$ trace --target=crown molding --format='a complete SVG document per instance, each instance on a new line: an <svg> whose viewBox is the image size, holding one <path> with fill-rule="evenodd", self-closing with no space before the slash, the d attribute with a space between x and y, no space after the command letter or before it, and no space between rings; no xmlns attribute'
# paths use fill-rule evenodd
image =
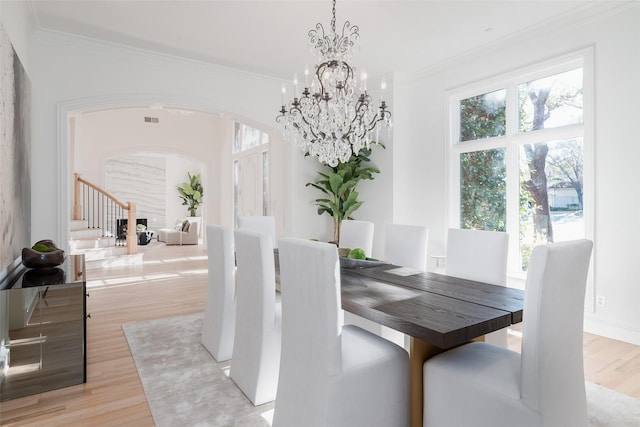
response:
<svg viewBox="0 0 640 427"><path fill-rule="evenodd" d="M182 67L186 64L199 67L210 68L218 72L227 73L236 75L240 74L252 79L263 79L280 84L282 79L272 76L255 72L182 56L164 53L151 49L140 48L118 43L49 29L39 28L33 35L34 42L56 46L65 46L73 49L82 50L94 55L110 55L115 59L129 56L138 61L146 62L152 65L157 65L158 61L164 62L166 66Z"/></svg>
<svg viewBox="0 0 640 427"><path fill-rule="evenodd" d="M599 1L586 3L576 2L577 6L571 11L560 15L544 23L530 26L510 35L506 36L480 47L474 48L463 52L450 58L432 65L411 71L404 71L402 80L411 81L417 79L422 79L445 72L450 68L459 66L471 60L477 59L502 50L507 47L522 43L542 33L546 36L572 28L576 28L605 17L615 15L639 6L640 2L633 0L624 0L622 1Z"/></svg>
<svg viewBox="0 0 640 427"><path fill-rule="evenodd" d="M33 0L28 0L25 2L20 2L22 6L26 9L29 21L31 28L31 33L35 32L41 28L37 15L36 11L36 7Z"/></svg>

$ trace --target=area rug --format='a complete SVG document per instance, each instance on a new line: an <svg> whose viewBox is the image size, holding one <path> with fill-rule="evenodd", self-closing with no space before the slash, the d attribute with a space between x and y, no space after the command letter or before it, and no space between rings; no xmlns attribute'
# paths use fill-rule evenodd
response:
<svg viewBox="0 0 640 427"><path fill-rule="evenodd" d="M155 424L159 427L188 426L211 426L262 427L271 425L273 402L255 408L227 375L229 362L217 363L200 342L203 314L198 314L127 324L122 326L134 359ZM587 392L590 427L640 427L640 401L592 383L587 383Z"/></svg>

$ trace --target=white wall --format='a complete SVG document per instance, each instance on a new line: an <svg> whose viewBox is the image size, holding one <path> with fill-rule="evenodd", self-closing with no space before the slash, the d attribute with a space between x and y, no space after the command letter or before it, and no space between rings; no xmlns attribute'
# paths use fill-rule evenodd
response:
<svg viewBox="0 0 640 427"><path fill-rule="evenodd" d="M82 175L82 177L103 188L105 181L105 161L109 158L132 154L161 156L166 160L166 178L165 211L166 223L159 226L173 225L175 221L188 215L186 207L182 205L175 187L187 180L187 173L201 173L203 186L205 193L204 203L198 213L205 218L207 223L222 223L222 201L226 207L232 201L221 198L221 185L228 185L228 177L224 176L220 163L222 149L228 147L224 140L231 137L233 122L227 119L222 119L206 114L179 115L171 111L143 109L120 109L80 114L75 119L76 132L73 141L75 162L72 163L73 171ZM148 123L144 121L145 117L159 118L158 123Z"/></svg>
<svg viewBox="0 0 640 427"><path fill-rule="evenodd" d="M32 47L32 63L36 71L32 77L34 86L34 108L33 169L39 172L33 179L33 235L57 235L57 241L65 241L68 229L71 156L77 157L83 144L77 144L73 154L70 147L71 133L66 125L66 116L73 113L77 121L82 115L77 112L129 107L146 107L158 101L168 107L212 113L224 113L229 120L235 119L271 133L271 151L274 164L282 164L289 154L289 147L281 141L275 120L280 100L281 81L263 76L88 40L74 38L52 32L39 32L34 35ZM205 188L210 189L206 197L210 200L232 200L230 150L233 131L229 121L222 121L212 130L220 141L204 141L195 138L179 139L180 129L160 148L207 163L208 174ZM290 215L289 194L282 191L288 187L285 174L276 172L272 176L272 203L279 211L274 213L279 219ZM105 137L76 134L73 140L90 142L92 150L98 150L97 160L107 156L118 142ZM232 208L221 204L217 212L207 212L206 222L218 221L231 225ZM144 143L130 140L132 151L146 151L154 135L144 137ZM280 220L281 234L299 234L291 223ZM103 169L101 163L78 171L87 176ZM215 151L216 143L227 144L222 153ZM101 181L102 173L95 178ZM85 161L91 157L82 155Z"/></svg>
<svg viewBox="0 0 640 427"><path fill-rule="evenodd" d="M446 199L446 166L445 91L484 79L593 45L595 61L595 229L593 258L595 294L606 296L606 306L586 315L587 330L640 344L640 288L636 269L640 236L636 216L640 209L640 199L624 196L633 193L638 161L637 102L640 97L640 86L637 81L640 71L640 4L620 6L619 13L607 13L583 23L513 40L509 44L493 46L491 50L474 53L438 68L410 76L396 76L396 102L400 118L395 122L394 179L394 214L399 218L427 223L431 231L429 253L434 254L443 253L447 224Z"/></svg>
<svg viewBox="0 0 640 427"><path fill-rule="evenodd" d="M31 77L31 67L29 55L29 45L31 34L34 28L29 13L27 2L15 1L12 2L0 1L0 17L7 33L10 38L14 48L27 74Z"/></svg>

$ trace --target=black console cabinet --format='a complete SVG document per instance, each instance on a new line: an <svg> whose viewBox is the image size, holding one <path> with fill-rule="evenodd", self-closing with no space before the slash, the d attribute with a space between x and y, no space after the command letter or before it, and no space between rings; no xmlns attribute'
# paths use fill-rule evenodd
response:
<svg viewBox="0 0 640 427"><path fill-rule="evenodd" d="M60 266L52 269L25 269L0 284L0 402L86 382L86 290L85 263L83 255L71 255Z"/></svg>

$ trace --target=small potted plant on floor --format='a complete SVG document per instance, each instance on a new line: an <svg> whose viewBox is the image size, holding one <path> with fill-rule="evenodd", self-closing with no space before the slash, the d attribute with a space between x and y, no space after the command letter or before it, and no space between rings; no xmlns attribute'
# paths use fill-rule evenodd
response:
<svg viewBox="0 0 640 427"><path fill-rule="evenodd" d="M188 172L188 181L177 187L179 196L183 201L182 205L187 206L189 216L196 217L197 211L201 204L203 197L203 188L201 182L201 174L196 174L192 175Z"/></svg>
<svg viewBox="0 0 640 427"><path fill-rule="evenodd" d="M305 184L320 190L326 197L315 199L319 215L326 213L333 218L334 228L333 242L339 244L341 221L347 219L354 219L350 216L363 204L358 198L357 186L363 180L374 180L374 174L381 172L375 167L369 165L372 149L368 149L361 149L358 155L352 155L348 162L340 163L334 167L326 165L327 171L318 172L321 178L317 181ZM379 146L384 147L381 143L372 143Z"/></svg>

